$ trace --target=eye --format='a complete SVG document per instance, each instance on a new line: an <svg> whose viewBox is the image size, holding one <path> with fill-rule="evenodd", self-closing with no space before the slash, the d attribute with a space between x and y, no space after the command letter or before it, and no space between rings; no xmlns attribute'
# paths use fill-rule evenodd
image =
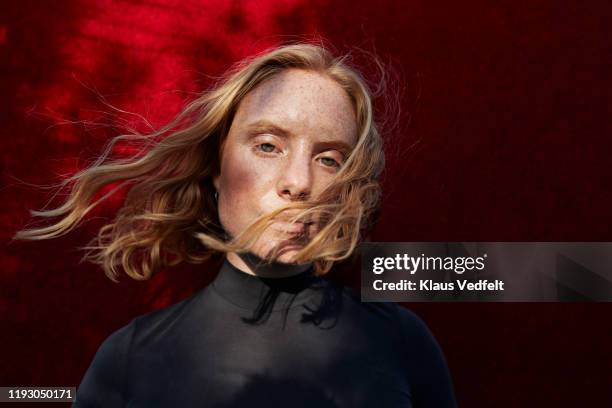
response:
<svg viewBox="0 0 612 408"><path fill-rule="evenodd" d="M334 159L330 157L321 157L320 160L325 166L330 167L340 167L340 163L339 163Z"/></svg>
<svg viewBox="0 0 612 408"><path fill-rule="evenodd" d="M262 151L268 153L273 153L276 148L276 146L270 143L262 143L256 146Z"/></svg>

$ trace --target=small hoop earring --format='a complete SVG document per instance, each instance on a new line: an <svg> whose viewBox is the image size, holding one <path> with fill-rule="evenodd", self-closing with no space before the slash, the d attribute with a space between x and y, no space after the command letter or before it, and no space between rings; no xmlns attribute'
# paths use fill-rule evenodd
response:
<svg viewBox="0 0 612 408"><path fill-rule="evenodd" d="M218 191L215 191L214 196L215 201L218 201Z"/></svg>

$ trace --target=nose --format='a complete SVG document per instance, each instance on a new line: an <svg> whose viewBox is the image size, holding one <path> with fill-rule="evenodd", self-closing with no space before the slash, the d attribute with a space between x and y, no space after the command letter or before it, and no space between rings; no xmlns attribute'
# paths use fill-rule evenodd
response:
<svg viewBox="0 0 612 408"><path fill-rule="evenodd" d="M277 186L278 194L285 199L293 201L307 199L311 193L312 184L311 163L309 155L297 153L286 158L286 164L282 169Z"/></svg>

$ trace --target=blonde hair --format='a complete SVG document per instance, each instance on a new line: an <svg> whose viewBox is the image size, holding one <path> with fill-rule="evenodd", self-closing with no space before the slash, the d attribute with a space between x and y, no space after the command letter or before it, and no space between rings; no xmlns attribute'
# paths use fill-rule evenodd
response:
<svg viewBox="0 0 612 408"><path fill-rule="evenodd" d="M74 229L92 209L120 188L132 185L113 221L103 226L93 240L83 248L87 251L83 259L100 265L111 280L117 282L119 264L132 279L146 280L163 267L176 265L183 261L199 264L216 252L246 252L279 213L291 209L300 211L291 221L314 219L320 224L319 232L295 255L294 261L300 263L313 262L317 276L327 273L334 263L350 256L360 239L362 231L371 225L372 216L380 201L379 179L384 167L383 145L373 117L371 92L361 75L347 64L347 56L336 58L325 48L316 44L300 43L278 47L239 62L211 89L187 105L177 117L158 130L146 135L135 132L113 137L95 163L62 181L61 186L70 188L67 199L56 209L30 212L32 216L61 218L49 226L19 230L12 239L41 240L62 236ZM228 132L237 108L244 96L263 81L288 68L308 70L326 75L334 80L347 92L355 109L358 135L357 143L331 182L321 194L306 201L294 202L261 217L236 237L228 238L219 222L212 178L219 173L220 148ZM136 142L139 151L130 157L109 160L109 155L118 142ZM93 202L96 193L114 183L120 183L113 190ZM277 253L270 253L268 259L274 259Z"/></svg>

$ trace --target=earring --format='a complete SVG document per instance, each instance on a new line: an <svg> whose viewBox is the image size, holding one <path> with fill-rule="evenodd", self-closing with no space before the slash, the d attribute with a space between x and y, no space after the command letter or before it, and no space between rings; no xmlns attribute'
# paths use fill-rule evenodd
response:
<svg viewBox="0 0 612 408"><path fill-rule="evenodd" d="M218 201L218 191L215 191L214 196L215 201Z"/></svg>

